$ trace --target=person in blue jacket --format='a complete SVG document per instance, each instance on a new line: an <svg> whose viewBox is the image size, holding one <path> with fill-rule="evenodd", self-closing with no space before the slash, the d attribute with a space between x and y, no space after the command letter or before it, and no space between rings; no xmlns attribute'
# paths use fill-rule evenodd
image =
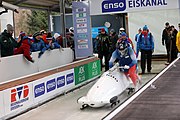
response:
<svg viewBox="0 0 180 120"><path fill-rule="evenodd" d="M136 70L137 61L136 56L134 50L130 47L132 46L129 46L127 42L123 41L121 41L117 43L117 47L115 51L113 52L109 62L109 67L112 68L115 61L118 61L120 67L123 67L119 69L123 72L130 77L134 85L136 86L138 78L138 76Z"/></svg>
<svg viewBox="0 0 180 120"><path fill-rule="evenodd" d="M152 34L150 33L148 28L146 24L143 28L143 30L141 34L139 36L137 42L137 58L138 56L139 50L141 53L141 64L142 74L146 73L145 72L146 66L146 60L147 62L147 71L150 72L151 72L152 67L151 66L152 58L152 54L154 51L154 40Z"/></svg>
<svg viewBox="0 0 180 120"><path fill-rule="evenodd" d="M46 50L47 49L45 44L41 37L41 33L39 32L37 32L33 34L33 41L32 39L33 43L31 45L31 52L41 51L40 52L38 56L39 59Z"/></svg>

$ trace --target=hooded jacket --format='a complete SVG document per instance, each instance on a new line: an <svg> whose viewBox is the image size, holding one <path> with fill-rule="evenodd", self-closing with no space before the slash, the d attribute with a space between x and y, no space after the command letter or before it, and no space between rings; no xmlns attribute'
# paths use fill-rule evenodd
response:
<svg viewBox="0 0 180 120"><path fill-rule="evenodd" d="M7 34L7 30L3 30L5 31L1 34L0 39L0 45L1 53L1 57L4 57L13 55L14 51L14 48L19 46L18 45L17 41L15 41L15 40L8 32Z"/></svg>

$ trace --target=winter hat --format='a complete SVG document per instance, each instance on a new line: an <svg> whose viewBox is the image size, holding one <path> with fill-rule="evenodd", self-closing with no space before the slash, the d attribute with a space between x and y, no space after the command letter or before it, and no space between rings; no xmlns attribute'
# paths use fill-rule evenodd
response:
<svg viewBox="0 0 180 120"><path fill-rule="evenodd" d="M62 36L60 34L56 33L54 35L55 40L56 39L60 36Z"/></svg>
<svg viewBox="0 0 180 120"><path fill-rule="evenodd" d="M13 31L14 31L14 27L10 24L7 24L7 30L8 32Z"/></svg>
<svg viewBox="0 0 180 120"><path fill-rule="evenodd" d="M143 30L148 30L148 28L146 24L143 28Z"/></svg>
<svg viewBox="0 0 180 120"><path fill-rule="evenodd" d="M115 30L113 29L111 29L110 32L115 33Z"/></svg>
<svg viewBox="0 0 180 120"><path fill-rule="evenodd" d="M42 34L46 34L48 33L44 30L41 30L40 33Z"/></svg>
<svg viewBox="0 0 180 120"><path fill-rule="evenodd" d="M22 31L20 32L20 36L26 36L26 33Z"/></svg>
<svg viewBox="0 0 180 120"><path fill-rule="evenodd" d="M169 22L167 22L166 21L165 26L169 26Z"/></svg>
<svg viewBox="0 0 180 120"><path fill-rule="evenodd" d="M33 36L34 38L40 35L43 35L39 32L37 32L33 34Z"/></svg>
<svg viewBox="0 0 180 120"><path fill-rule="evenodd" d="M102 27L101 32L105 32L105 29L103 28Z"/></svg>
<svg viewBox="0 0 180 120"><path fill-rule="evenodd" d="M127 36L127 35L124 31L123 33L122 31L121 36Z"/></svg>

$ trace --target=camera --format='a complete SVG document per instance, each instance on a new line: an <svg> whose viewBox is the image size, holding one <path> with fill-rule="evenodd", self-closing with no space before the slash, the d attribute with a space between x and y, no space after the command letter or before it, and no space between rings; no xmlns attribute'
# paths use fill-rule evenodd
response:
<svg viewBox="0 0 180 120"><path fill-rule="evenodd" d="M0 3L1 5L0 6L6 9L7 9L17 12L15 13L20 13L17 11L19 7L15 5L2 1L2 3Z"/></svg>

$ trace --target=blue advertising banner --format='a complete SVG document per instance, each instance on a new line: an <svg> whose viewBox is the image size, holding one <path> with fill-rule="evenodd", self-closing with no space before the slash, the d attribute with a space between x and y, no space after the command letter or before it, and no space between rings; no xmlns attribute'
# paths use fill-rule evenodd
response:
<svg viewBox="0 0 180 120"><path fill-rule="evenodd" d="M104 28L107 33L108 33L108 28L107 27L92 27L92 31L91 29L92 33L92 38L96 38L97 36L100 32L102 28Z"/></svg>
<svg viewBox="0 0 180 120"><path fill-rule="evenodd" d="M93 54L92 40L91 35L91 28L90 11L90 5L89 1L85 1L81 2L72 2L73 19L74 29L74 34L75 50L75 57L78 58L82 58L86 57L94 55Z"/></svg>

